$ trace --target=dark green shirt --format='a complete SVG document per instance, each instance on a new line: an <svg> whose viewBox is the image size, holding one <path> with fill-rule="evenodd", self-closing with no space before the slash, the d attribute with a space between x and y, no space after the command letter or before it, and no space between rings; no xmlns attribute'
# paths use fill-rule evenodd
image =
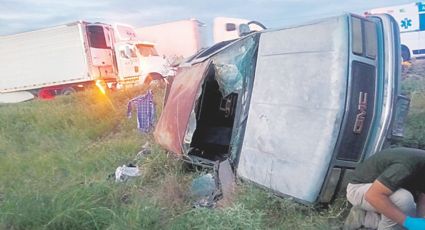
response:
<svg viewBox="0 0 425 230"><path fill-rule="evenodd" d="M386 149L375 154L367 159L356 168L351 179L350 183L356 184L363 183L371 183L376 180L380 182L390 189L393 192L400 188L406 189L412 192L412 193L419 192L425 193L425 151L411 148L392 148L390 149Z"/></svg>

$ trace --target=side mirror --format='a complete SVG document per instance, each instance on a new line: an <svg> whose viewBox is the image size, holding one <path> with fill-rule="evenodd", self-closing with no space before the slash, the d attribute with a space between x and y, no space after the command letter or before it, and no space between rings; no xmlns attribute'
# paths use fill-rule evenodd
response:
<svg viewBox="0 0 425 230"><path fill-rule="evenodd" d="M239 34L238 32L239 37L245 36L246 35L250 33L251 31L248 24L240 24L239 27Z"/></svg>
<svg viewBox="0 0 425 230"><path fill-rule="evenodd" d="M129 58L125 50L120 50L120 54L121 58L129 59Z"/></svg>

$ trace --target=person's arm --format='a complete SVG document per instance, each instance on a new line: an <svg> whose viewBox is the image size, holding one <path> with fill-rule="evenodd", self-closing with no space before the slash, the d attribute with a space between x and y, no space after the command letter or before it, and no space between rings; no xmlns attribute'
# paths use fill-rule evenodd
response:
<svg viewBox="0 0 425 230"><path fill-rule="evenodd" d="M418 197L417 204L417 216L423 218L425 218L425 195L424 193L420 193Z"/></svg>
<svg viewBox="0 0 425 230"><path fill-rule="evenodd" d="M380 213L391 219L402 226L407 216L391 201L389 197L393 192L387 187L383 184L377 180L375 180L365 195L365 199Z"/></svg>

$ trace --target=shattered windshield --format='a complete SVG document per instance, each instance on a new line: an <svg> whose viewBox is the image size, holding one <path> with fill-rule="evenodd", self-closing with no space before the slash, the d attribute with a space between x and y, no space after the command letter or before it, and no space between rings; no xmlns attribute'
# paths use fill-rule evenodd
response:
<svg viewBox="0 0 425 230"><path fill-rule="evenodd" d="M213 62L216 73L216 79L219 85L221 93L224 97L228 96L231 92L239 91L243 88L243 84L244 80L250 78L253 74L255 59L254 54L256 52L258 45L257 41L258 37L256 36L250 36L236 43L213 57Z"/></svg>
<svg viewBox="0 0 425 230"><path fill-rule="evenodd" d="M253 35L240 40L211 57L208 62L211 63L204 73L205 78L202 88L198 92L196 106L192 110L185 136L184 146L185 152L189 152L189 148L196 145L201 147L206 135L213 135L214 132L220 132L221 141L216 140L215 144L223 146L228 146L231 150L230 154L232 160L237 159L239 149L242 138L241 132L246 120L250 91L251 91L253 82L258 44L259 35ZM201 130L210 130L205 132ZM215 129L214 127L220 127Z"/></svg>
<svg viewBox="0 0 425 230"><path fill-rule="evenodd" d="M243 138L244 128L247 120L250 96L253 86L254 76L257 57L259 34L247 37L239 41L213 58L214 67L216 71L216 79L223 97L225 97L235 92L239 94L238 105L240 113L238 113L233 126L233 133L230 146L230 160L236 164L238 160Z"/></svg>

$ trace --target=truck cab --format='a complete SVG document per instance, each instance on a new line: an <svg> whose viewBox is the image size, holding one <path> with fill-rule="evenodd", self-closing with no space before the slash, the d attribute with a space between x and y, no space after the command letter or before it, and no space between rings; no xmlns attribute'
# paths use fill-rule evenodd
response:
<svg viewBox="0 0 425 230"><path fill-rule="evenodd" d="M406 100L399 96L400 64L400 43L397 24L390 15L381 15L367 18L351 14L341 15L287 28L262 30L230 42L220 49L194 59L178 72L170 89L169 96L154 133L157 142L170 151L191 162L230 160L238 177L268 189L279 195L292 197L303 203L328 203L343 186L350 171L366 158L382 148L395 136L400 137L406 108Z"/></svg>
<svg viewBox="0 0 425 230"><path fill-rule="evenodd" d="M142 74L137 46L136 45L137 41L137 37L133 27L129 25L117 23L113 25L114 31L114 46L116 61L118 81L121 84L125 84L137 82Z"/></svg>
<svg viewBox="0 0 425 230"><path fill-rule="evenodd" d="M132 26L123 24L115 24L114 27L116 43L117 61L120 79L122 83L134 83L143 84L154 79L162 79L172 74L172 73L166 59L158 54L154 43L139 40L138 34Z"/></svg>
<svg viewBox="0 0 425 230"><path fill-rule="evenodd" d="M141 76L139 82L142 84L149 84L153 80L161 80L173 75L174 73L172 70L170 65L165 57L166 56L160 56L157 51L154 43L148 42L138 42L136 45L140 62L141 70Z"/></svg>

